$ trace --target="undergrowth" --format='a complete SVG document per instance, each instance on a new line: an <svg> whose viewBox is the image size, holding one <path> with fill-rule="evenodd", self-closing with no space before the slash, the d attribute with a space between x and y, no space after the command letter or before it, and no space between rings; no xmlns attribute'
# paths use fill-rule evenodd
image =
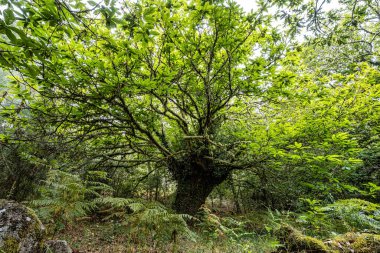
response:
<svg viewBox="0 0 380 253"><path fill-rule="evenodd" d="M104 249L100 252L254 252L263 253L296 249L302 250L310 248L310 242L324 250L328 248L321 240L330 239L332 247L338 247L344 238L351 238L353 233L365 233L368 238L379 238L374 235L380 232L380 205L363 200L355 199L339 200L331 204L323 205L318 201L306 200L309 205L308 210L300 214L288 211L269 210L252 212L241 216L218 216L206 207L202 208L196 217L184 214L177 214L160 203L141 199L112 197L112 189L106 184L84 179L79 176L56 170L49 173L45 186L40 188L40 198L29 203L36 210L43 222L48 225L48 231L52 237L65 238L74 246L80 248L92 246ZM84 238L74 233L78 231L82 231ZM358 238L362 239L359 234L353 234ZM87 233L84 229L95 232ZM336 237L336 242L331 240Z"/></svg>

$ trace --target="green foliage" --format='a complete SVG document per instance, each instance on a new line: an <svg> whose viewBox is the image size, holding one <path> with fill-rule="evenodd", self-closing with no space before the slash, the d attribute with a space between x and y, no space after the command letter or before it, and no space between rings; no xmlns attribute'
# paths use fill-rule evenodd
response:
<svg viewBox="0 0 380 253"><path fill-rule="evenodd" d="M259 234L255 231L251 230L249 224L250 223L249 219L245 219L241 220L230 217L220 217L214 214L207 208L203 207L199 213L201 222L196 225L203 239L211 248L220 246L229 252L271 252L279 246L279 242L275 238L268 234L264 235Z"/></svg>
<svg viewBox="0 0 380 253"><path fill-rule="evenodd" d="M0 198L7 199L11 199L19 201L24 201L36 196L38 186L41 185L41 181L46 178L47 168L48 167L43 164L38 163L30 157L28 148L26 145L14 143L4 143L0 142Z"/></svg>
<svg viewBox="0 0 380 253"><path fill-rule="evenodd" d="M275 28L270 27L270 16L261 11L262 6L254 13L247 14L235 3L227 0L212 2L199 0L170 2L163 0L126 1L120 4L121 8L115 8L116 1L111 1L105 5L91 3L94 7L89 10L77 1L68 2L62 1L39 0L34 2L26 1L12 1L2 13L4 21L0 22L0 41L2 52L0 66L19 75L13 77L8 89L12 95L22 101L22 109L31 111L30 117L16 110L10 110L7 121L15 120L25 127L32 122L44 122L40 125L45 135L63 136L66 141L83 142L94 148L90 158L97 161L100 157L117 166L131 168L150 163L167 168L170 172L180 189L187 189L200 180L208 183L198 185L191 194L187 191L174 195L181 199L173 203L178 212L195 213L214 187L225 180L233 169L252 167L256 164L250 157L251 150L245 147L244 142L253 142L247 134L228 136L238 119L246 119L257 107L246 100L263 101L270 97L275 100L280 97L287 86L292 86L296 78L290 71L276 71L278 59L284 55L285 46ZM267 94L265 86L268 81L274 84ZM254 56L253 51L262 51L262 55ZM185 197L186 205L180 204ZM11 18L9 10L14 10Z"/></svg>
<svg viewBox="0 0 380 253"><path fill-rule="evenodd" d="M127 243L144 245L147 249L180 251L180 242L194 243L201 242L206 250L216 251L223 248L225 252L274 251L281 241L284 251L326 251L324 244L308 235L325 238L335 234L357 231L379 233L380 169L380 72L379 1L345 0L331 10L326 10L323 5L331 1L291 1L287 0L259 1L254 11L246 13L233 1L176 0L103 1L57 0L0 0L0 196L20 200L33 199L36 185L43 181L45 185L39 189L39 198L30 202L38 211L42 219L55 224L56 231L81 219L110 223L131 237ZM246 218L221 216L204 207L199 221L180 213L195 214L211 192L211 209L231 213L244 213ZM377 237L357 235L357 239L365 245L377 245ZM275 18L281 18L287 26L281 30L276 28ZM306 38L302 41L296 36L305 28L309 29ZM165 206L173 199L175 212ZM48 168L61 168L50 172L44 181ZM187 222L197 223L194 229Z"/></svg>
<svg viewBox="0 0 380 253"><path fill-rule="evenodd" d="M282 224L281 227L275 230L275 234L282 244L280 248L281 253L283 249L286 252L302 252L304 251L309 252L324 253L328 253L329 251L328 247L320 240L312 237L303 235L302 233L291 226L287 224Z"/></svg>
<svg viewBox="0 0 380 253"><path fill-rule="evenodd" d="M175 244L179 240L182 238L193 240L197 239L195 235L190 229L186 222L195 219L187 214L175 214L159 203L150 202L134 199L127 199L121 198L107 197L95 199L94 201L98 206L111 207L111 209L107 209L108 214L103 220L111 220L115 219L121 221L125 231L128 233L135 242L151 242L154 247L159 246L171 241Z"/></svg>
<svg viewBox="0 0 380 253"><path fill-rule="evenodd" d="M281 18L288 26L288 31L294 35L303 33L304 29L308 29L310 33L305 38L308 43L312 45L311 49L305 56L308 62L312 63L313 67L318 66L324 73L349 73L355 69L356 62L366 62L378 68L380 55L379 46L380 41L376 33L379 29L379 8L378 1L356 0L352 0L340 1L333 4L329 1L301 1L275 0L271 2L277 7L277 16Z"/></svg>
<svg viewBox="0 0 380 253"><path fill-rule="evenodd" d="M194 213L214 187L224 181L233 170L239 169L239 177L248 182L245 205L296 210L300 196L329 200L349 197L355 193L350 182L356 187L371 180L359 183L370 161L376 163L376 154L369 155L367 141L378 133L375 127L378 123L379 71L369 60L352 63L348 71L325 71L319 63L326 63L327 54L315 57L314 47L299 43L295 46L284 43L289 36L272 27L273 17L264 11L270 6L261 1L255 13L244 13L235 3L228 1L181 1L175 4L159 0L130 1L120 4L124 8L115 8L115 0L101 6L92 2L90 10L77 1L66 3L60 1L40 0L36 1L11 1L2 13L1 66L14 74L7 90L12 98L18 98L7 108L5 120L10 124L18 123L22 128L30 127L58 142L57 137L86 146L89 163L110 168L132 168L143 171L146 164L166 168L176 182L179 189L197 188L177 195L188 205L182 205L180 200L175 202L177 211ZM131 197L139 190L131 181L118 184L118 196ZM301 13L307 12L313 5L274 0L282 6L289 4L291 10ZM348 34L341 29L347 21L345 17L332 20L341 39ZM148 189L159 185L160 178L151 176L145 183ZM303 17L285 15L287 21L297 27ZM374 14L371 8L363 12L353 12L358 17ZM375 30L360 18L369 31ZM200 179L205 182L193 188ZM344 5L346 14L349 1Z"/></svg>
<svg viewBox="0 0 380 253"><path fill-rule="evenodd" d="M268 209L267 212L267 216L268 216L265 223L265 227L266 231L270 233L274 233L275 231L280 230L283 225L286 224L291 223L293 213L286 211L273 210Z"/></svg>
<svg viewBox="0 0 380 253"><path fill-rule="evenodd" d="M157 247L168 242L175 242L182 238L194 240L196 235L188 228L186 221L194 218L185 214L176 214L170 211L161 204L135 199L118 198L107 196L112 194L112 190L108 185L94 181L83 180L79 176L58 170L51 170L48 175L45 185L40 188L40 198L30 202L30 205L35 208L40 218L47 223L55 226L53 228L55 233L65 228L73 226L74 222L90 214L95 214L100 217L103 216L103 221L118 221L122 227L122 230L130 235L131 240L142 243L151 242L151 246ZM104 178L104 173L95 171L89 174L86 178L95 179Z"/></svg>
<svg viewBox="0 0 380 253"><path fill-rule="evenodd" d="M340 234L348 232L362 231L367 232L373 232L378 233L380 230L380 205L359 199L347 199L345 200L339 200L331 204L322 206L317 202L309 201L310 206L310 210L306 213L298 217L298 222L303 223L303 226L308 225L307 230L310 234L323 236L327 236L333 234Z"/></svg>
<svg viewBox="0 0 380 253"><path fill-rule="evenodd" d="M102 190L107 191L111 189L105 185L101 185L97 183L93 186L86 185L84 181L79 176L58 170L52 170L48 173L48 177L45 183L45 185L40 188L40 198L32 200L29 204L36 209L37 213L42 220L49 223L53 223L55 226L54 231L65 228L65 226L72 224L78 218L85 216L91 209L95 207L95 203L90 199L86 198L89 194L95 196L102 196L98 193L100 185Z"/></svg>
<svg viewBox="0 0 380 253"><path fill-rule="evenodd" d="M347 233L343 235L339 235L328 241L328 242L332 247L334 249L344 253L354 252L363 253L368 253L377 252L380 247L380 237L378 234L360 233Z"/></svg>
<svg viewBox="0 0 380 253"><path fill-rule="evenodd" d="M367 195L373 198L378 198L379 196L380 190L380 186L377 185L371 182L368 183L364 185L367 189L367 191L366 195Z"/></svg>
<svg viewBox="0 0 380 253"><path fill-rule="evenodd" d="M246 145L255 152L249 155L257 159L257 165L249 171L240 171L236 174L243 183L243 187L247 188L246 194L242 200L246 206L260 206L260 208L285 209L297 210L302 204L298 200L305 197L318 199L327 202L331 202L337 199L354 197L362 194L363 183L376 182L376 172L377 156L376 145L377 127L379 120L379 82L374 80L379 74L378 70L366 64L358 64L354 74L318 75L304 71L296 82L299 88L288 87L290 95L268 108L260 108L263 116L260 125L256 124L249 118L238 123L242 124L235 133L251 135L254 142ZM299 52L291 52L286 60L292 59L294 63L286 66L293 71L298 71L304 67Z"/></svg>
<svg viewBox="0 0 380 253"><path fill-rule="evenodd" d="M36 157L48 156L40 144L40 150L35 150L35 145L29 143L13 141L18 137L27 139L29 130L24 129L20 129L19 126L12 121L7 121L9 115L11 111L18 107L20 102L13 101L9 93L8 89L10 81L8 77L9 73L0 68L0 198L6 199L5 198L19 201L23 201L34 196L36 192L36 188L45 177L48 168L43 164L37 161Z"/></svg>

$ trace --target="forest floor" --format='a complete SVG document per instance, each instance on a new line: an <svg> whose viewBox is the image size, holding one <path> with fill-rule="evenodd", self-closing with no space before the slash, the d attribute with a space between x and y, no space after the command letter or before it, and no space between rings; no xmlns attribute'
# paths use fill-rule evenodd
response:
<svg viewBox="0 0 380 253"><path fill-rule="evenodd" d="M66 240L72 248L74 253L140 253L180 252L210 252L217 253L232 252L227 250L221 246L211 246L207 243L203 242L201 243L185 239L181 239L176 244L172 242L162 243L147 240L143 241L139 238L133 238L127 233L119 225L112 222L101 222L97 223L89 222L81 222L71 226L64 230L54 235L54 239Z"/></svg>
<svg viewBox="0 0 380 253"><path fill-rule="evenodd" d="M122 224L115 222L105 222L81 221L65 228L51 237L58 240L66 240L72 248L74 253L159 253L163 252L190 253L221 253L258 252L265 253L274 252L276 241L272 238L262 237L250 242L247 246L230 241L226 236L220 233L218 234L204 236L199 229L193 228L197 237L196 241L188 238L178 237L176 241L170 240L163 241L148 239L153 238L142 233L131 233ZM141 232L145 229L141 227ZM244 247L248 250L243 250ZM139 229L137 226L137 232Z"/></svg>
<svg viewBox="0 0 380 253"><path fill-rule="evenodd" d="M129 248L125 243L126 239L123 234L119 234L114 231L114 227L112 223L99 223L85 222L81 222L68 227L64 230L54 235L54 238L61 240L66 240L73 249L74 253L85 253L89 252L94 253L109 253L113 252L117 253L122 252L133 252L134 248Z"/></svg>
<svg viewBox="0 0 380 253"><path fill-rule="evenodd" d="M47 231L60 231L49 237L58 240L66 240L72 248L74 253L158 253L162 252L185 253L260 253L283 252L298 252L345 253L349 252L380 253L380 236L377 220L373 219L369 211L368 217L360 210L359 215L355 210L342 216L329 220L327 216L318 216L308 213L299 214L286 212L258 210L241 215L219 212L209 212L195 222L171 223L168 219L156 216L146 224L140 215L138 222L134 222L133 215L127 220L115 218L110 219L97 215L78 220L63 227L58 227L54 224L47 225ZM347 204L352 207L359 203L363 207L370 202L355 199L335 204L337 206ZM307 218L313 222L305 223Z"/></svg>
<svg viewBox="0 0 380 253"><path fill-rule="evenodd" d="M291 247L300 247L301 250L295 250L277 251L279 243L275 238L263 234L255 237L250 237L249 240L242 240L238 241L227 237L226 235L218 234L213 237L207 236L202 236L201 230L193 229L197 235L197 240L192 240L188 238L178 238L175 241L171 240L162 241L158 240L152 240L150 236L146 236L143 232L139 233L130 233L123 224L116 222L104 222L82 221L69 226L52 236L52 238L60 240L66 240L72 248L74 253L159 253L163 252L182 253L260 253L283 252L332 252L336 253L351 252L380 253L380 235L354 232L339 235L332 239L319 240L308 236L304 236L295 230L291 231L288 235L293 244ZM137 227L137 232L145 230ZM320 251L316 251L319 246Z"/></svg>

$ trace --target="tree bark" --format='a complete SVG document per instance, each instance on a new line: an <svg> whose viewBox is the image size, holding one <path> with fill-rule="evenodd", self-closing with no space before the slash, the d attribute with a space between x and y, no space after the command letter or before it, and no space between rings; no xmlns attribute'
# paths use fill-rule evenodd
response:
<svg viewBox="0 0 380 253"><path fill-rule="evenodd" d="M229 177L229 181L232 193L233 193L233 197L236 210L236 213L240 214L241 213L241 209L239 201L239 196L236 191L235 188L234 181L232 175Z"/></svg>
<svg viewBox="0 0 380 253"><path fill-rule="evenodd" d="M193 215L196 214L199 209L205 202L207 198L214 188L225 180L226 180L229 174L229 170L218 170L214 168L212 164L205 160L196 160L196 159L189 162L177 162L171 165L171 169L173 176L177 183L177 190L175 199L173 204L173 208L177 213L181 213Z"/></svg>

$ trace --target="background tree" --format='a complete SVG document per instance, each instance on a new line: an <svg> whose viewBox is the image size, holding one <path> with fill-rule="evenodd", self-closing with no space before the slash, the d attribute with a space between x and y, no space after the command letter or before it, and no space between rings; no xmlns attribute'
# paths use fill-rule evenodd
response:
<svg viewBox="0 0 380 253"><path fill-rule="evenodd" d="M31 139L27 130L20 127L11 116L15 110L20 112L20 100L10 95L8 73L0 69L0 157L0 198L21 201L25 200L36 194L36 188L45 177L47 170L46 163L41 162L47 157L46 147L45 150L40 144L38 148L30 142L26 142L27 139ZM21 140L16 143L15 140Z"/></svg>
<svg viewBox="0 0 380 253"><path fill-rule="evenodd" d="M239 123L239 129L230 135L242 133L256 139L250 145L261 162L246 171L237 171L236 177L243 190L242 200L247 208L258 207L295 210L302 205L300 198L315 198L328 203L341 198L357 197L365 187L362 183L374 180L364 176L370 167L362 164L361 158L367 153L367 149L374 151L373 147L368 147L364 136L372 136L372 141L378 138L373 133L377 131L379 108L378 95L378 79L379 73L377 69L365 63L358 64L356 72L348 74L323 75L318 67L314 67L315 72L309 71L311 67L305 64L304 52L295 51L288 53L281 64L284 72L296 73L297 78L291 78L288 86L282 89L283 94L280 99L263 104L257 109L261 118L248 117ZM273 91L279 91L273 87Z"/></svg>
<svg viewBox="0 0 380 253"><path fill-rule="evenodd" d="M302 36L306 43L313 46L307 55L309 64L317 64L321 70L327 71L330 73L339 73L352 71L357 63L366 62L375 67L379 67L379 44L380 40L379 35L380 2L377 0L367 0L313 1L308 2L302 1L275 1L270 1L278 11L277 15L283 22L287 24L288 32Z"/></svg>

